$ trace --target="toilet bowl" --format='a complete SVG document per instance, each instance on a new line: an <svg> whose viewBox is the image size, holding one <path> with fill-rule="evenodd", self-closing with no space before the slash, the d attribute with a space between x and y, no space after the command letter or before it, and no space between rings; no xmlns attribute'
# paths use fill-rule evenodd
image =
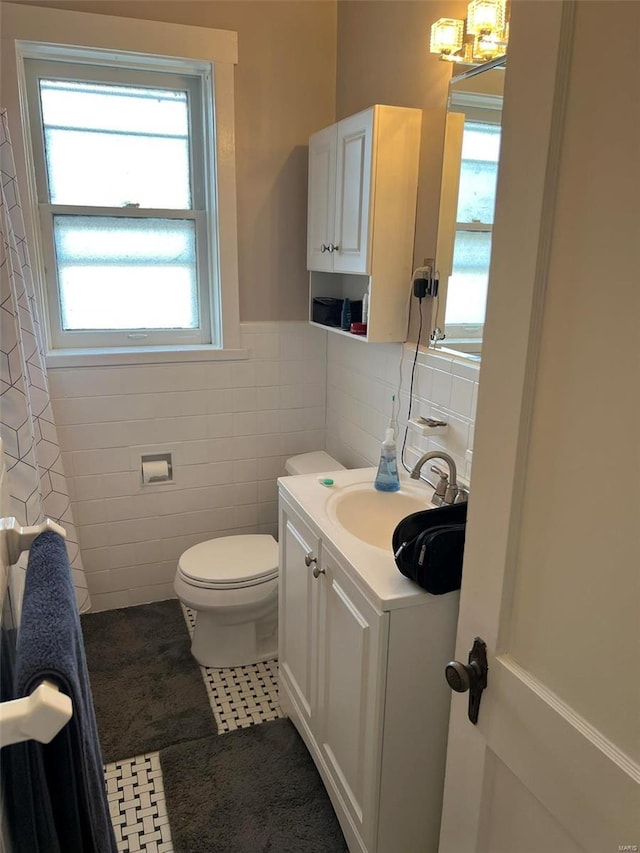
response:
<svg viewBox="0 0 640 853"><path fill-rule="evenodd" d="M217 668L247 665L277 657L278 640L278 544L272 536L263 533L221 537L205 541L186 550L179 559L173 588L180 601L195 611L196 619L191 648L192 654L201 665ZM287 474L304 474L334 471L344 467L323 450L289 458L285 466Z"/></svg>

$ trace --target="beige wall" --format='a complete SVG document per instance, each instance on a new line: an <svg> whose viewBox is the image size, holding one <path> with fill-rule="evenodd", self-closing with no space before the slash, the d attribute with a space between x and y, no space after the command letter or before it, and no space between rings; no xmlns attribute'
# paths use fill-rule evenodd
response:
<svg viewBox="0 0 640 853"><path fill-rule="evenodd" d="M373 0L367 3L360 0L339 0L338 7L337 89L336 97L337 119L342 118L378 102L423 109L423 122L414 259L417 266L426 257L433 257L435 253L447 90L453 67L428 52L430 25L440 17L465 17L467 4L458 0L401 0Z"/></svg>
<svg viewBox="0 0 640 853"><path fill-rule="evenodd" d="M34 5L232 30L238 32L239 60L236 70L236 135L240 312L242 321L306 319L307 315L308 283L306 253L307 146L310 133L335 121L336 27L336 7L333 1L279 2L244 0L233 2L197 2L173 0L99 0L76 2L38 0Z"/></svg>
<svg viewBox="0 0 640 853"><path fill-rule="evenodd" d="M21 3L234 30L239 36L239 61L236 71L236 121L240 313L242 321L306 319L307 315L306 230L306 188L308 135L324 126L377 102L421 108L424 112L415 249L416 265L435 252L446 93L453 68L428 52L429 26L440 16L464 16L467 3L456 0L305 0L301 2L273 2L269 0L227 0L223 2L199 2L195 0L34 0L15 0Z"/></svg>

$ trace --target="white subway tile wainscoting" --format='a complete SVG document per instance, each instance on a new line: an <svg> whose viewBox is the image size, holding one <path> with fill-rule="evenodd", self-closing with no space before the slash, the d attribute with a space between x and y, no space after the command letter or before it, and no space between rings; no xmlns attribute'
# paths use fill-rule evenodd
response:
<svg viewBox="0 0 640 853"><path fill-rule="evenodd" d="M49 369L51 395L94 611L132 605L174 597L173 582L179 555L189 547L214 536L259 532L277 535L276 478L284 473L284 461L291 455L325 448L326 333L301 322L242 323L240 344L251 352L248 360ZM140 455L172 452L174 482L141 485Z"/></svg>
<svg viewBox="0 0 640 853"><path fill-rule="evenodd" d="M378 463L381 442L392 411L392 396L397 395L400 379L400 362L402 358L402 380L399 405L397 444L399 454L402 446L409 405L409 394L415 344L381 344L365 347L344 337L330 335L328 343L327 384L327 451L348 467L372 466ZM411 417L433 417L447 422L448 426L444 434L425 436L409 428L404 457L407 465L411 467L423 453L430 450L444 450L453 457L461 477L468 482L470 477L474 426L480 370L479 363L445 355L433 350L421 349L418 353L414 381Z"/></svg>
<svg viewBox="0 0 640 853"><path fill-rule="evenodd" d="M284 462L291 455L324 448L347 467L375 466L398 386L402 359L402 386L399 399L398 448L402 447L408 408L410 380L415 347L410 344L367 344L319 330L303 322L242 323L242 346L250 350L249 360L49 369L53 407L94 611L117 608L174 597L173 582L179 555L189 547L214 536L248 533L277 534L277 477L284 474ZM436 417L449 423L445 434L425 437L410 428L404 458L409 466L426 450L443 449L452 455L463 479L469 480L480 365L426 349L419 352L415 373L412 416ZM141 484L140 455L171 452L174 481L149 485Z"/></svg>

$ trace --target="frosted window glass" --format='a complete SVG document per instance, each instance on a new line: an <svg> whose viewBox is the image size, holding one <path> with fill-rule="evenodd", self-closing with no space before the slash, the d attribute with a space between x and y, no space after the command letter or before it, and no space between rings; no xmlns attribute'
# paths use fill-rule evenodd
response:
<svg viewBox="0 0 640 853"><path fill-rule="evenodd" d="M491 232L460 231L456 233L454 250L453 271L448 283L446 307L445 324L484 324L485 314L491 246Z"/></svg>
<svg viewBox="0 0 640 853"><path fill-rule="evenodd" d="M196 261L195 223L190 220L145 219L105 217L54 216L54 237L59 281L62 328L68 330L198 329L199 325Z"/></svg>
<svg viewBox="0 0 640 853"><path fill-rule="evenodd" d="M457 216L457 222L480 222L488 224L493 223L501 130L500 126L475 122L465 122L463 141Z"/></svg>
<svg viewBox="0 0 640 853"><path fill-rule="evenodd" d="M85 205L119 207L133 203L143 208L190 209L191 203L188 132L189 128L187 92L70 81L40 80L40 88L50 200L53 204Z"/></svg>

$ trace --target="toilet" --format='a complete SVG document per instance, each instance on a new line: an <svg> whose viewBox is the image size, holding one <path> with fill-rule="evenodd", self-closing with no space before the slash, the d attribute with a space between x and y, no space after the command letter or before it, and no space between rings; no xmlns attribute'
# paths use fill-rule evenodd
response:
<svg viewBox="0 0 640 853"><path fill-rule="evenodd" d="M174 587L178 599L196 612L196 622L190 650L199 664L215 668L239 666L260 662L277 656L278 640L278 544L272 536L262 533L221 537L205 541L186 550L179 558ZM288 475L330 472L345 468L323 450L294 456L287 460L285 468Z"/></svg>

